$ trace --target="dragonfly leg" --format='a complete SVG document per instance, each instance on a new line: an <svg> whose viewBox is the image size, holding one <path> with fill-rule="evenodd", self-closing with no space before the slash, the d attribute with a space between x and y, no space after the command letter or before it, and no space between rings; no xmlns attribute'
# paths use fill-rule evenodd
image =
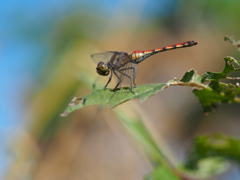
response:
<svg viewBox="0 0 240 180"><path fill-rule="evenodd" d="M112 71L111 71L109 79L107 83L104 88L105 89L106 89L112 78Z"/></svg>
<svg viewBox="0 0 240 180"><path fill-rule="evenodd" d="M132 90L132 78L128 75L120 71L118 71L118 72L127 77L130 79L130 92L134 93ZM127 67L126 69L128 69Z"/></svg>
<svg viewBox="0 0 240 180"><path fill-rule="evenodd" d="M115 91L119 85L120 84L122 80L121 79L116 73L117 72L113 71L114 75L118 78L118 82L114 89Z"/></svg>
<svg viewBox="0 0 240 180"><path fill-rule="evenodd" d="M128 68L121 69L118 71L122 71L132 69L133 71L133 82L134 86L136 86L135 79L135 74L136 76L135 72L135 68L134 67L130 67ZM132 85L132 84L131 83L131 85Z"/></svg>
<svg viewBox="0 0 240 180"><path fill-rule="evenodd" d="M135 81L136 75L136 69L134 67L130 67L133 69L133 83L135 87L136 85ZM132 63L137 64L135 61L132 61Z"/></svg>

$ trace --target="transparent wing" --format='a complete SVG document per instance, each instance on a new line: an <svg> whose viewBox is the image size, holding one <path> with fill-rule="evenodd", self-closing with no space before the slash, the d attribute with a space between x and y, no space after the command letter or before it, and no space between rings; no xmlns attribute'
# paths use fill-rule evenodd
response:
<svg viewBox="0 0 240 180"><path fill-rule="evenodd" d="M105 63L109 62L111 58L116 52L117 51L105 51L107 52L92 54L91 56L92 60L97 64L101 61Z"/></svg>
<svg viewBox="0 0 240 180"><path fill-rule="evenodd" d="M117 72L121 80L122 80L120 86L121 87L128 86L126 87L134 86L134 84L138 71L138 65L134 62L129 62L127 63L122 67L118 70L120 72Z"/></svg>

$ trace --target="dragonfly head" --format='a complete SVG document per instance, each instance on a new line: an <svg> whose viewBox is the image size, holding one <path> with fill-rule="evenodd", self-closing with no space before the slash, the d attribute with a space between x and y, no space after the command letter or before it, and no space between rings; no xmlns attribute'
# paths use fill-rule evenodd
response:
<svg viewBox="0 0 240 180"><path fill-rule="evenodd" d="M98 74L103 76L107 76L108 75L110 71L107 65L108 64L103 63L105 62L100 61L98 64L96 69Z"/></svg>

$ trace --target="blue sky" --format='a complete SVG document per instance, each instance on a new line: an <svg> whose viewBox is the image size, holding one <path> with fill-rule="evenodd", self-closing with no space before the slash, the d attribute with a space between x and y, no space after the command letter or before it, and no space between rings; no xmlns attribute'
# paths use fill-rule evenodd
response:
<svg viewBox="0 0 240 180"><path fill-rule="evenodd" d="M50 0L40 0L42 1L24 0L19 1L11 0L0 1L0 86L0 136L3 137L0 146L0 180L3 173L11 162L11 154L9 154L10 144L16 130L20 128L25 128L25 119L29 112L26 96L27 90L34 85L35 85L41 71L41 67L44 65L44 59L48 52L48 48L44 41L46 39L40 39L37 37L43 37L47 38L47 35L53 27L55 21L60 17L72 11L77 10L97 12L106 17L110 17L119 1L124 1L122 0ZM176 11L178 0L147 0L143 11L142 18L149 19L159 16L168 16ZM128 10L134 9L138 3L146 0L125 0ZM49 27L42 27L43 24ZM134 11L132 12L126 11L129 13L134 13ZM34 34L30 34L29 32L34 32ZM232 179L237 179L237 177L233 177Z"/></svg>
<svg viewBox="0 0 240 180"><path fill-rule="evenodd" d="M22 97L21 96L25 89L33 83L41 66L41 58L43 57L47 50L43 43L37 43L31 38L31 34L29 39L27 31L25 35L24 30L28 31L28 28L36 29L36 33L44 33L44 28L41 29L40 25L43 20L51 22L58 16L73 10L75 8L85 9L86 7L93 11L97 9L101 13L108 15L112 13L112 10L118 1L103 0L101 1L94 0L82 1L71 0L33 1L29 0L17 1L10 0L8 1L2 1L0 4L0 79L1 86L0 91L1 100L0 105L0 115L1 119L0 124L0 130L15 127L15 123L19 124L19 120L23 115L24 109L21 105ZM169 13L165 7L173 5L175 1L168 1L170 0L160 1L155 0L147 2L143 16L146 18L150 18L162 11L162 15ZM133 6L135 3L139 3L139 1L136 0L130 1ZM161 2L164 6L155 6ZM163 7L162 10L158 7Z"/></svg>
<svg viewBox="0 0 240 180"><path fill-rule="evenodd" d="M51 23L58 17L76 9L86 10L86 8L90 11L97 11L107 17L111 14L118 1L106 0L99 1L95 0L78 1L76 0L45 0L39 1L25 0L17 1L9 0L0 2L0 82L1 86L0 91L0 136L4 137L2 142L0 145L0 157L1 161L0 166L0 176L9 163L10 161L8 150L9 142L14 136L16 129L25 127L24 119L26 116L27 111L26 96L26 90L34 84L35 84L42 66L44 62L42 62L48 50L43 41L37 39L38 33L42 36L46 31L48 29L40 26L44 23L49 23L49 29L51 29ZM160 1L156 0L151 0L146 3L143 18L152 18L156 15L165 15L172 12L168 11L168 7L174 6L176 2L175 0L164 0ZM131 1L125 1L133 5L142 1L136 0ZM28 34L29 28L37 34Z"/></svg>

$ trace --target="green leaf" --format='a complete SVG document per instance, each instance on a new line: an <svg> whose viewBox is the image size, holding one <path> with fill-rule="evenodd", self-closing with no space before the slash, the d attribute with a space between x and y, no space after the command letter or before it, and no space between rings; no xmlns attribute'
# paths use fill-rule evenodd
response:
<svg viewBox="0 0 240 180"><path fill-rule="evenodd" d="M185 86L201 86L205 87L203 86L207 87L200 81L202 81L202 77L197 74L192 68L191 70L190 70L184 74L183 78L180 81L185 83Z"/></svg>
<svg viewBox="0 0 240 180"><path fill-rule="evenodd" d="M235 68L233 64L233 62L240 66L240 61L237 60L232 57L226 57L224 58L225 62L225 67L223 71L221 72L215 72L217 73L210 72L206 72L202 77L202 82L215 80L216 81L220 79L226 78L228 73L235 71L238 71L239 69L240 68Z"/></svg>
<svg viewBox="0 0 240 180"><path fill-rule="evenodd" d="M195 73L196 72L192 69L187 72L185 74L181 80L179 81L186 82L190 82L192 80L193 76Z"/></svg>
<svg viewBox="0 0 240 180"><path fill-rule="evenodd" d="M225 35L224 38L225 41L228 41L233 45L238 48L239 51L240 49L240 41L236 41L234 38L227 35Z"/></svg>
<svg viewBox="0 0 240 180"><path fill-rule="evenodd" d="M209 157L223 157L234 161L240 164L240 141L239 139L220 134L213 134L215 135L211 135L199 136L194 139L193 146L191 149L187 159L186 166L186 167L190 169L194 169L198 168L198 163L201 159Z"/></svg>
<svg viewBox="0 0 240 180"><path fill-rule="evenodd" d="M80 98L80 101L78 104L75 104L77 99L79 99L75 97L70 103L69 105L61 115L62 116L66 116L70 113L78 109L85 107L85 106L101 104L108 104L111 108L116 106L126 101L133 99L140 98L141 103L142 102L148 98L148 97L157 93L158 92L163 90L167 85L168 84L150 84L148 85L140 85L133 89L134 93L130 92L129 88L123 88L115 91L108 89L103 89L97 90L86 96L82 98Z"/></svg>
<svg viewBox="0 0 240 180"><path fill-rule="evenodd" d="M230 165L224 158L220 157L209 157L207 158L203 158L196 162L197 168L193 169L188 169L184 168L184 167L180 169L183 173L188 175L188 177L197 177L202 179L203 178L208 178L214 175L219 174L224 172L230 168Z"/></svg>
<svg viewBox="0 0 240 180"><path fill-rule="evenodd" d="M159 167L155 167L155 169L149 174L145 176L145 180L180 180L180 178L171 171L163 166L157 166Z"/></svg>
<svg viewBox="0 0 240 180"><path fill-rule="evenodd" d="M196 89L193 91L194 93L198 98L200 102L201 103L205 113L211 112L213 110L221 103L238 103L240 102L238 96L236 95L240 94L240 87L236 86L232 84L227 84L215 82L212 82L210 85L211 88L200 89Z"/></svg>
<svg viewBox="0 0 240 180"><path fill-rule="evenodd" d="M234 67L234 64L240 66L240 62L232 57L225 57L225 69L221 72L206 72L204 75L200 76L192 69L185 73L185 74L181 80L175 79L163 84L158 84L140 85L133 89L134 93L130 92L129 88L124 88L114 91L108 89L104 90L104 89L97 90L86 96L82 98L78 98L74 98L61 116L65 116L74 111L89 105L98 105L102 104L109 105L109 107L114 107L122 103L132 99L140 98L141 102L146 100L150 96L155 94L161 91L165 88L171 85L176 85L189 86L198 88L193 91L201 103L203 108L206 113L210 112L216 108L218 104L223 103L240 103L240 99L238 96L240 93L240 87L236 85L220 83L219 80L225 78L227 78L227 74L234 71L238 71L240 69ZM81 100L77 105L76 102L77 99Z"/></svg>
<svg viewBox="0 0 240 180"><path fill-rule="evenodd" d="M211 89L207 89L195 90L193 91L196 96L197 96L203 107L205 113L206 112L210 112L215 108L216 108L218 104L223 103L230 103L239 102L237 95L240 93L240 88L231 84L225 84L221 83L223 84L217 84L218 86Z"/></svg>
<svg viewBox="0 0 240 180"><path fill-rule="evenodd" d="M223 71L221 72L207 72L203 75L201 77L201 82L209 83L207 88L196 89L193 91L194 93L198 98L200 102L201 103L205 113L208 113L215 109L220 103L240 103L240 99L238 98L238 94L240 94L240 89L239 87L229 83L230 84L220 83L219 80L225 78L226 78L228 73L239 70L239 68L235 68L233 63L240 65L240 62L232 57L226 57L224 58L225 62L225 67Z"/></svg>

